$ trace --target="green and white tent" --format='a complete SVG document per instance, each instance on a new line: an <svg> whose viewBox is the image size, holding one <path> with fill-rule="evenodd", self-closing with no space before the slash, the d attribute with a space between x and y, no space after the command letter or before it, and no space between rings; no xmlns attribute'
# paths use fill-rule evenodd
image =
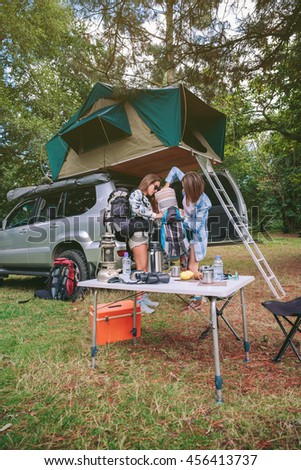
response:
<svg viewBox="0 0 301 470"><path fill-rule="evenodd" d="M173 164L179 166L184 172L199 168L193 154L202 155L220 163L223 159L226 119L225 115L209 106L183 86L154 89L130 89L122 92L106 84L97 82L81 108L46 145L48 157L54 180L76 176L106 169L139 176L152 172L165 176Z"/></svg>

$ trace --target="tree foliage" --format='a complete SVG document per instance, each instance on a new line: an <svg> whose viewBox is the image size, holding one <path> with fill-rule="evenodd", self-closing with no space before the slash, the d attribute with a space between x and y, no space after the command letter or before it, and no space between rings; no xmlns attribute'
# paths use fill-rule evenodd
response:
<svg viewBox="0 0 301 470"><path fill-rule="evenodd" d="M65 2L57 0L13 0L4 4L1 12L3 28L3 47L1 65L2 76L1 91L4 115L2 132L4 145L1 160L1 176L4 182L2 189L3 193L14 186L37 184L47 167L47 160L44 146L49 139L77 109L90 89L92 83L101 77L95 64L100 61L104 49L91 41L86 31L85 25L78 20L73 9ZM7 204L2 194L0 204L6 208Z"/></svg>
<svg viewBox="0 0 301 470"><path fill-rule="evenodd" d="M122 87L131 86L165 86L183 82L209 103L227 113L228 121L225 161L239 181L248 205L261 205L263 211L275 211L285 226L292 230L299 226L300 196L301 113L299 104L301 97L300 75L301 63L301 3L297 0L205 0L201 2L193 0L13 0L5 3L2 12L3 25L2 84L4 119L3 129L4 145L2 168L5 191L14 185L37 183L46 161L44 144L78 108L95 82L102 81Z"/></svg>
<svg viewBox="0 0 301 470"><path fill-rule="evenodd" d="M230 98L229 115L229 142L235 136L236 145L232 147L232 152L227 157L228 165L234 167L236 174L244 174L252 177L246 178L250 190L250 182L254 181L253 192L249 190L250 202L259 197L257 202L264 214L269 212L279 216L283 226L291 232L301 226L300 213L300 194L301 148L300 144L301 130L300 109L299 105L301 90L299 77L301 70L300 12L301 6L299 1L258 0L253 13L248 14L235 35L226 46L225 53L228 63L227 72L232 93L236 98ZM253 169L248 166L248 172L243 164L240 169L235 163L235 149L240 152L242 143ZM245 183L241 188L246 189Z"/></svg>
<svg viewBox="0 0 301 470"><path fill-rule="evenodd" d="M181 82L199 86L203 83L203 90L206 91L206 83L210 83L207 55L207 50L202 60L200 50L196 55L196 46L206 42L208 37L214 36L216 30L221 29L220 22L217 17L217 11L221 0L205 0L201 2L182 0L146 0L142 1L136 0L73 0L73 4L77 5L78 11L82 18L90 22L96 37L101 37L111 58L106 63L106 73L110 74L110 68L118 56L126 68L124 76L128 84L139 85L166 86Z"/></svg>

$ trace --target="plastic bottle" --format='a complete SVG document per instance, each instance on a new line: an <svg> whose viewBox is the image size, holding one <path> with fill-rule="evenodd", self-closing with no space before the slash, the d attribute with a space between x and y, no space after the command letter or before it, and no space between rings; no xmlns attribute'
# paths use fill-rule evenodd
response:
<svg viewBox="0 0 301 470"><path fill-rule="evenodd" d="M214 277L215 279L219 279L224 274L223 269L223 262L220 256L218 254L215 258L214 263L213 261Z"/></svg>
<svg viewBox="0 0 301 470"><path fill-rule="evenodd" d="M125 279L130 279L131 271L131 260L129 257L129 256L128 252L125 252L123 257L122 260L122 277Z"/></svg>

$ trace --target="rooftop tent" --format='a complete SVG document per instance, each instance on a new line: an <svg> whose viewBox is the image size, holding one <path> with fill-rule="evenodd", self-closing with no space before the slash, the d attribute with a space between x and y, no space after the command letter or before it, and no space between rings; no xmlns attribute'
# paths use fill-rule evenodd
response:
<svg viewBox="0 0 301 470"><path fill-rule="evenodd" d="M105 84L97 83L93 88L82 107L46 145L48 156L54 179L60 179L106 169L114 170L132 175L141 176L154 171L164 177L172 165L178 165L185 171L199 168L193 153L202 154L215 161L222 161L226 120L225 115L209 106L183 86L154 89L132 89L120 92Z"/></svg>

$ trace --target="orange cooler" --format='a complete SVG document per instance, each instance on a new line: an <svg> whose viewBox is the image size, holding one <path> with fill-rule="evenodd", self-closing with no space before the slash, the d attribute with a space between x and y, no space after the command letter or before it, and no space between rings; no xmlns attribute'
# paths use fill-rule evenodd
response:
<svg viewBox="0 0 301 470"><path fill-rule="evenodd" d="M102 345L135 338L133 337L133 316L134 304L133 300L124 300L126 301L117 302L113 304L97 304L96 345ZM137 305L136 326L136 337L140 337L141 331L141 309L139 305ZM92 330L93 316L93 307L91 304L90 309L90 326Z"/></svg>

